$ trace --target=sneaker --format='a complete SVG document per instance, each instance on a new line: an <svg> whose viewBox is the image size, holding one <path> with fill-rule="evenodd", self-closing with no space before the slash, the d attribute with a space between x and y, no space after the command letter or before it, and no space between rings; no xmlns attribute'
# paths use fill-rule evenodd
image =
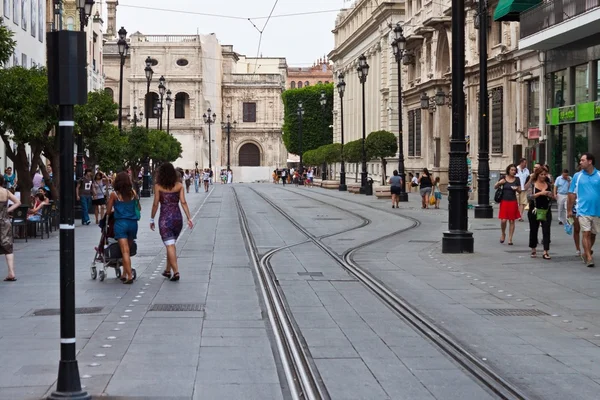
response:
<svg viewBox="0 0 600 400"><path fill-rule="evenodd" d="M564 223L559 221L559 225L564 225L562 224Z"/></svg>
<svg viewBox="0 0 600 400"><path fill-rule="evenodd" d="M595 265L593 259L589 259L591 260L587 261L586 265L588 268L592 268L596 266Z"/></svg>

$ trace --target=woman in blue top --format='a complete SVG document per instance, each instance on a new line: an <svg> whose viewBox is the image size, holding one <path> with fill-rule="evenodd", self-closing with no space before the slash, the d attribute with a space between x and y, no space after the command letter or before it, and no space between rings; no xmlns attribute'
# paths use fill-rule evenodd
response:
<svg viewBox="0 0 600 400"><path fill-rule="evenodd" d="M130 176L125 172L120 172L116 177L113 187L114 189L109 198L107 206L107 214L114 213L114 235L119 244L122 256L123 272L121 279L125 285L133 283L133 277L131 265L130 251L130 247L136 238L138 229L138 218L136 208L141 212L141 207L132 186L132 182Z"/></svg>

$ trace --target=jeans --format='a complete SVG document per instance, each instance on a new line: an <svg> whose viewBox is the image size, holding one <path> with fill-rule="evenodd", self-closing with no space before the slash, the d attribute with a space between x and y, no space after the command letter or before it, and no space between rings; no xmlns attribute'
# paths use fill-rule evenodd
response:
<svg viewBox="0 0 600 400"><path fill-rule="evenodd" d="M92 208L92 200L91 196L80 196L81 207L82 217L82 224L87 224L90 220L89 216L89 212Z"/></svg>
<svg viewBox="0 0 600 400"><path fill-rule="evenodd" d="M567 205L567 199L568 195L566 194L558 194L557 197L558 216L558 220L564 224L566 223Z"/></svg>
<svg viewBox="0 0 600 400"><path fill-rule="evenodd" d="M199 191L199 178L195 178L194 181L195 192L198 193Z"/></svg>

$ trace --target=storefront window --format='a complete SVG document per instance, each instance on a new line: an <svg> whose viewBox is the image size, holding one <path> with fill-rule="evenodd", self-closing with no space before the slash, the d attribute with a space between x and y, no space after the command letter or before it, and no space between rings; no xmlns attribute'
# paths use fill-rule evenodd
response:
<svg viewBox="0 0 600 400"><path fill-rule="evenodd" d="M571 174L573 174L577 167L579 163L580 158L582 154L588 151L588 132L589 124L585 123L580 123L575 125L574 155L573 164L570 169Z"/></svg>
<svg viewBox="0 0 600 400"><path fill-rule="evenodd" d="M538 79L528 81L528 127L538 127L539 123L540 108L539 103L540 94L539 91L539 79Z"/></svg>
<svg viewBox="0 0 600 400"><path fill-rule="evenodd" d="M553 107L562 107L568 104L568 91L569 93L568 84L568 73L566 69L552 73L553 80L552 84L553 97L552 101Z"/></svg>
<svg viewBox="0 0 600 400"><path fill-rule="evenodd" d="M589 73L588 64L584 64L575 67L575 103L582 103L591 101L589 94Z"/></svg>
<svg viewBox="0 0 600 400"><path fill-rule="evenodd" d="M596 100L600 100L600 60L598 60L597 63L596 73L597 85L597 91Z"/></svg>

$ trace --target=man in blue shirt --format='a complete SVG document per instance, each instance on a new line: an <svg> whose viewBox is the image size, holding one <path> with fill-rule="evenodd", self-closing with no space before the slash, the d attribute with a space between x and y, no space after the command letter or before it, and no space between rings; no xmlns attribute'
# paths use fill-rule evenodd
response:
<svg viewBox="0 0 600 400"><path fill-rule="evenodd" d="M576 211L578 219L583 235L583 248L584 252L582 256L583 260L588 267L594 267L594 262L592 256L592 248L595 242L597 232L600 231L600 172L595 167L595 157L590 153L585 153L581 155L580 162L581 170L573 178L569 190L567 210L570 219L573 215L572 205L577 201Z"/></svg>
<svg viewBox="0 0 600 400"><path fill-rule="evenodd" d="M555 181L554 190L554 194L557 199L558 215L559 225L563 225L566 221L567 207L567 202L568 192L571 181L568 170L564 169L561 176L558 177Z"/></svg>

